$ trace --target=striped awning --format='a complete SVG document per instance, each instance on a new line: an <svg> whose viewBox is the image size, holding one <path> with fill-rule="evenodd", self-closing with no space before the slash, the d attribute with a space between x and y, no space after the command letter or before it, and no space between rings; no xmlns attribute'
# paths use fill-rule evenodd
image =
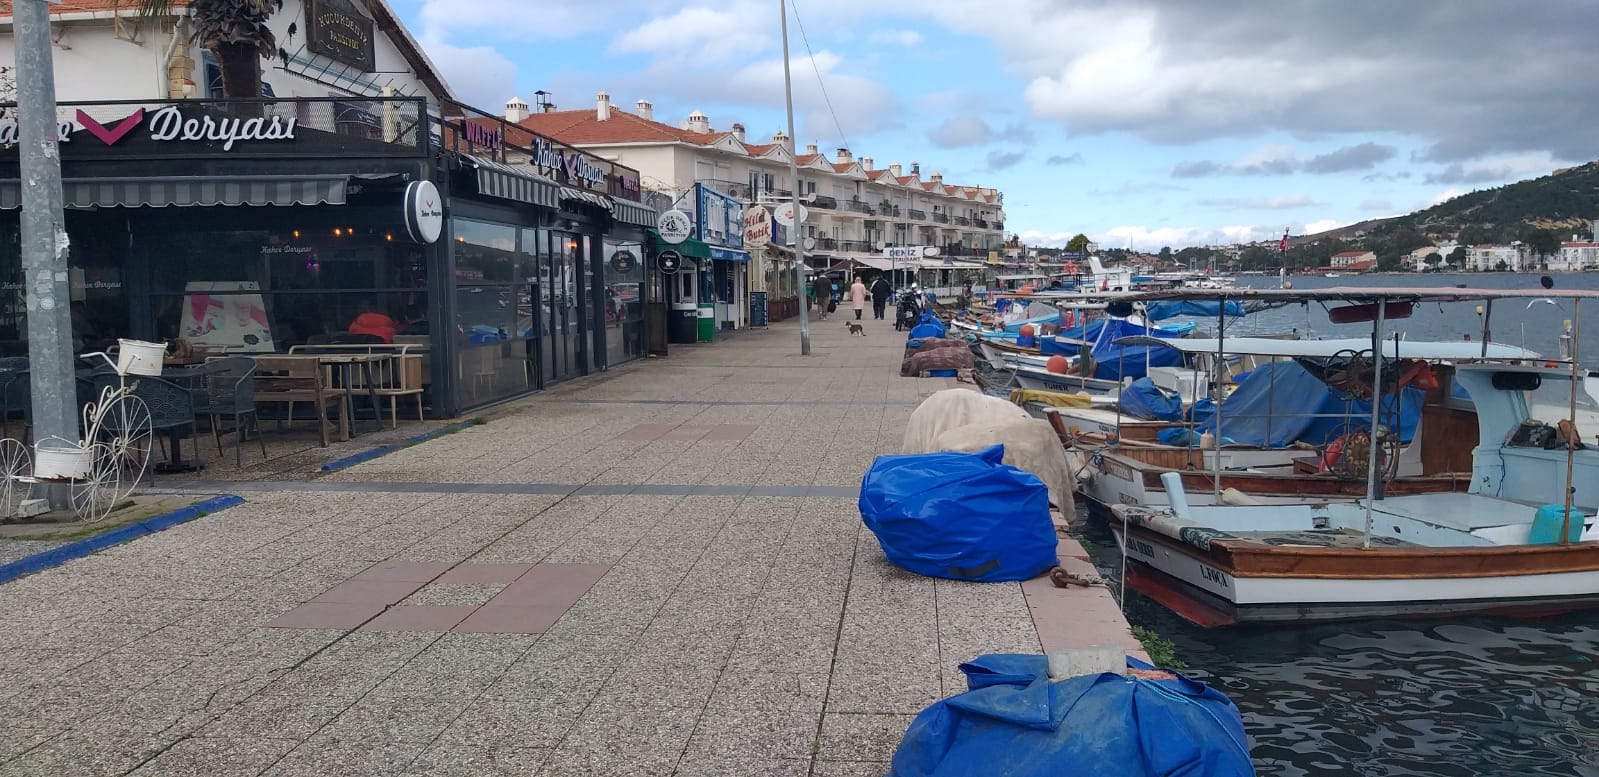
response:
<svg viewBox="0 0 1599 777"><path fill-rule="evenodd" d="M561 186L559 192L559 197L564 202L570 202L597 207L608 212L614 211L615 203L610 197L603 195L566 186Z"/></svg>
<svg viewBox="0 0 1599 777"><path fill-rule="evenodd" d="M311 176L148 177L140 178L68 178L63 181L63 199L65 207L72 209L99 207L190 207L252 205L287 205L345 204L348 175ZM0 209L15 209L21 207L21 185L18 179L0 180Z"/></svg>
<svg viewBox="0 0 1599 777"><path fill-rule="evenodd" d="M615 220L622 223L639 226L650 227L656 226L659 216L654 210L642 204L621 200L614 200L616 208L614 214Z"/></svg>
<svg viewBox="0 0 1599 777"><path fill-rule="evenodd" d="M493 161L471 156L465 158L476 166L479 194L552 208L558 207L557 198L558 184L527 168L520 168Z"/></svg>

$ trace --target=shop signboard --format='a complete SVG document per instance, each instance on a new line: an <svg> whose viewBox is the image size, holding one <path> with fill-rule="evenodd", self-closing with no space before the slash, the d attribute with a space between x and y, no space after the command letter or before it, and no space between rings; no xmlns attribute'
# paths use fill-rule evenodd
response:
<svg viewBox="0 0 1599 777"><path fill-rule="evenodd" d="M431 244L437 241L443 231L444 215L440 193L432 181L412 181L407 187L404 198L404 213L406 230L413 241L424 244Z"/></svg>
<svg viewBox="0 0 1599 777"><path fill-rule="evenodd" d="M615 252L610 259L611 270L619 276L630 276L637 267L637 257L630 251L623 249Z"/></svg>
<svg viewBox="0 0 1599 777"><path fill-rule="evenodd" d="M696 183L698 239L710 244L732 248L742 248L744 244L744 215L741 201L702 184Z"/></svg>
<svg viewBox="0 0 1599 777"><path fill-rule="evenodd" d="M795 210L796 206L791 203L785 203L777 206L774 212L774 216L778 224L785 226L792 226L796 223ZM798 222L805 222L808 212L803 206L798 206Z"/></svg>
<svg viewBox="0 0 1599 777"><path fill-rule="evenodd" d="M306 29L306 46L313 52L358 69L365 74L376 71L373 22L347 0L307 0Z"/></svg>
<svg viewBox="0 0 1599 777"><path fill-rule="evenodd" d="M765 207L755 206L746 211L744 215L744 244L746 248L754 249L766 246L771 242L772 234L772 221L770 213Z"/></svg>
<svg viewBox="0 0 1599 777"><path fill-rule="evenodd" d="M678 272L681 266L682 260L682 256L677 251L669 250L660 252L657 256L657 266L661 273L668 275L672 275Z"/></svg>
<svg viewBox="0 0 1599 777"><path fill-rule="evenodd" d="M691 236L693 228L692 220L687 214L680 210L672 209L661 214L658 220L657 231L663 242L674 245L681 244Z"/></svg>

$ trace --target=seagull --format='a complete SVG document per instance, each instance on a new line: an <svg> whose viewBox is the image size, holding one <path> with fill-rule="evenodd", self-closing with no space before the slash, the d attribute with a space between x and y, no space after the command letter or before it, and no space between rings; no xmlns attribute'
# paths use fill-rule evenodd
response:
<svg viewBox="0 0 1599 777"><path fill-rule="evenodd" d="M1558 307L1560 306L1556 301L1550 298L1540 298L1532 300L1528 303L1527 308L1529 310L1535 305L1541 303L1546 303Z"/></svg>

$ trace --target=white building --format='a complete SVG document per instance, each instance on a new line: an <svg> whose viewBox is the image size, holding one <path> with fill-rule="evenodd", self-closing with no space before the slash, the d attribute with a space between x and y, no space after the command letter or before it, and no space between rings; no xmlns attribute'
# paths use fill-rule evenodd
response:
<svg viewBox="0 0 1599 777"><path fill-rule="evenodd" d="M849 148L836 149L831 159L811 143L798 154L798 188L808 210L802 236L815 240L805 252L807 264L817 269L890 268L883 249L896 246L930 246L939 248L939 260L966 258L978 262L1004 247L1004 196L995 189L946 183L939 171L924 173L917 163L880 165L871 157L857 157ZM797 185L790 181L789 165L796 148L782 132L760 140L749 137L743 124L734 123L727 131L714 128L709 117L696 110L676 126L656 120L649 100L637 100L633 113L620 109L602 91L591 108L555 111L551 105L529 108L518 100L508 104L507 118L530 129L639 170L643 187L678 201L691 195L696 184L703 184L751 204L764 203L770 208L789 199ZM791 273L779 258L788 256L785 250L770 250L754 258L748 279L750 291L770 291L776 300L795 297Z"/></svg>
<svg viewBox="0 0 1599 777"><path fill-rule="evenodd" d="M1353 271L1361 271L1369 269L1375 266L1377 262L1377 258L1374 252L1366 251L1352 251L1335 254L1329 259L1329 265L1336 269L1345 269Z"/></svg>
<svg viewBox="0 0 1599 777"><path fill-rule="evenodd" d="M1467 249L1466 270L1473 272L1504 271L1519 272L1529 263L1525 245L1518 243L1508 245L1491 245L1487 244L1472 246Z"/></svg>
<svg viewBox="0 0 1599 777"><path fill-rule="evenodd" d="M141 21L136 1L123 0L114 12L112 0L64 0L50 6L55 47L52 53L58 102L109 100L163 100L222 96L221 72L212 53L191 42L190 7L182 0L173 1L174 16ZM364 12L334 4L319 9L321 19L343 16L349 24L338 29L355 34L332 36L344 42L364 38L363 45L342 47L312 32L324 29L310 20L304 0L286 0L268 23L286 57L261 61L266 96L281 98L378 97L386 94L436 99L452 97L436 70L385 0L359 3ZM0 19L0 65L9 66L15 63L14 35L8 5ZM110 113L124 116L127 110L112 106Z"/></svg>
<svg viewBox="0 0 1599 777"><path fill-rule="evenodd" d="M1553 260L1550 263L1550 270L1569 271L1578 271L1599 269L1599 242L1589 241L1579 242L1562 242L1558 268Z"/></svg>
<svg viewBox="0 0 1599 777"><path fill-rule="evenodd" d="M1408 269L1419 271L1430 269L1426 262L1426 258L1435 253L1442 257L1437 267L1441 269L1448 269L1448 257L1459 245L1454 242L1443 242L1438 244L1419 248L1404 256L1401 263Z"/></svg>

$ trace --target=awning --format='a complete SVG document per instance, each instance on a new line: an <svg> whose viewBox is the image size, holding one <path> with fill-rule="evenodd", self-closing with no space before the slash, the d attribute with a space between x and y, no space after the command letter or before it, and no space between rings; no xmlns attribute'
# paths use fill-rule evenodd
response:
<svg viewBox="0 0 1599 777"><path fill-rule="evenodd" d="M910 269L909 263L899 264L894 263L890 258L876 255L849 255L849 260L864 266L883 271L889 271L895 269Z"/></svg>
<svg viewBox="0 0 1599 777"><path fill-rule="evenodd" d="M478 194L527 203L553 209L558 207L557 196L559 185L527 168L520 168L473 156L462 155L477 167Z"/></svg>
<svg viewBox="0 0 1599 777"><path fill-rule="evenodd" d="M658 221L658 213L644 205L623 200L614 200L615 207L614 218L619 222L636 226L651 227L656 225Z"/></svg>
<svg viewBox="0 0 1599 777"><path fill-rule="evenodd" d="M562 202L574 202L599 208L609 212L614 211L615 203L607 196L562 185L559 190L559 197Z"/></svg>
<svg viewBox="0 0 1599 777"><path fill-rule="evenodd" d="M68 178L63 181L63 200L66 208L85 209L95 207L179 207L232 205L279 206L327 204L345 205L348 176L330 175L326 176L271 176L100 178ZM0 210L21 208L21 184L19 179L0 180Z"/></svg>
<svg viewBox="0 0 1599 777"><path fill-rule="evenodd" d="M684 257L702 259L707 259L711 257L711 247L702 241L693 238L689 238L678 244L672 244L662 241L654 228L648 230L657 251L672 250L677 252Z"/></svg>
<svg viewBox="0 0 1599 777"><path fill-rule="evenodd" d="M709 250L710 258L714 260L733 262L749 262L751 258L749 253L745 251L725 248L710 245Z"/></svg>

